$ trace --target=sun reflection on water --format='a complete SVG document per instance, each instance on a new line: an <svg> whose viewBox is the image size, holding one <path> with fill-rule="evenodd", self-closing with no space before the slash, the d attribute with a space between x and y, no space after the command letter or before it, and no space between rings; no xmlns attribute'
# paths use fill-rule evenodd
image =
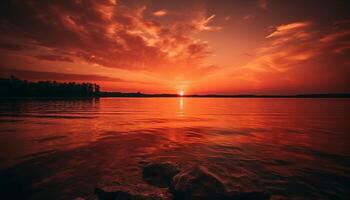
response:
<svg viewBox="0 0 350 200"><path fill-rule="evenodd" d="M179 100L179 109L178 116L183 117L184 111L184 101L182 95Z"/></svg>

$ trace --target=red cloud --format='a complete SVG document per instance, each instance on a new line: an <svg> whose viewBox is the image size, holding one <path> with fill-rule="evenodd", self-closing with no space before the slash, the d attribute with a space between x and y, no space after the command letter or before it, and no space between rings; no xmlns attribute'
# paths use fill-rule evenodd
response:
<svg viewBox="0 0 350 200"><path fill-rule="evenodd" d="M338 91L348 91L349 79L345 78L348 71L346 63L348 54L345 52L350 50L349 43L349 36L345 30L334 30L327 33L322 33L316 29L317 27L313 26L311 22L295 22L293 23L277 26L273 32L267 36L265 40L257 50L253 56L253 60L246 65L236 69L232 75L238 79L243 80L248 83L250 82L255 89L269 91L285 89L290 90L295 89L295 91L306 90L310 92L326 92L333 88L337 88Z"/></svg>
<svg viewBox="0 0 350 200"><path fill-rule="evenodd" d="M7 9L1 16L1 33L14 38L18 38L39 48L45 47L46 51L32 56L36 58L54 61L79 62L87 62L101 65L106 67L162 73L172 73L180 71L185 73L188 67L200 70L206 67L201 60L206 58L209 52L207 43L192 38L191 33L208 30L216 30L220 27L209 26L215 15L209 17L197 16L181 23L175 22L165 25L161 25L156 22L144 18L145 6L140 5L126 6L110 0L97 0L75 1L66 0L40 1L14 1L4 0ZM166 11L156 13L164 15Z"/></svg>

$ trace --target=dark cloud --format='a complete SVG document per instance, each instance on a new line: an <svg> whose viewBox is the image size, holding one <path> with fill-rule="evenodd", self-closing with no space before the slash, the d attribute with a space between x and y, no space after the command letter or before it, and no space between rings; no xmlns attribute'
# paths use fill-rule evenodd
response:
<svg viewBox="0 0 350 200"><path fill-rule="evenodd" d="M0 43L0 49L2 49L12 51L19 51L25 48L24 46L11 43Z"/></svg>
<svg viewBox="0 0 350 200"><path fill-rule="evenodd" d="M129 82L127 81L122 79L99 75L83 74L57 73L59 72L48 72L36 71L24 70L2 69L0 73L1 78L2 77L8 77L12 75L14 75L22 79L35 80L47 80L68 81L102 81L121 82Z"/></svg>
<svg viewBox="0 0 350 200"><path fill-rule="evenodd" d="M73 62L73 58L72 60L71 58L59 55L47 54L43 54L35 56L37 59L51 61L58 61L69 62Z"/></svg>

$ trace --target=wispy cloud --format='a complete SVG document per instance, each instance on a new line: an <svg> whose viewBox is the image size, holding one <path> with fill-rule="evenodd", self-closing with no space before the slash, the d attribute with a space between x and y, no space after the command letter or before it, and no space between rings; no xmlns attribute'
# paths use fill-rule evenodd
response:
<svg viewBox="0 0 350 200"><path fill-rule="evenodd" d="M217 31L222 29L222 27L218 26L211 26L210 24L214 19L216 15L212 14L214 15L212 15L208 17L204 17L197 19L193 21L193 24L197 30L202 31Z"/></svg>
<svg viewBox="0 0 350 200"><path fill-rule="evenodd" d="M161 17L167 15L167 11L165 10L160 10L153 12L153 15L159 17Z"/></svg>
<svg viewBox="0 0 350 200"><path fill-rule="evenodd" d="M208 44L198 39L194 39L192 35L197 32L219 30L220 27L212 25L215 15L207 17L200 15L195 15L191 18L186 18L180 22L176 21L161 26L158 22L144 18L144 13L149 12L146 6L139 4L127 6L115 1L96 0L76 1L63 1L56 0L48 2L34 2L30 1L22 2L13 1L9 2L11 12L2 14L1 22L8 24L1 27L1 33L12 33L7 37L21 38L21 40L34 41L38 48L44 47L48 50L44 53L36 53L32 56L38 59L50 61L81 62L86 62L107 67L169 74L180 71L185 74L189 66L200 71L202 67L206 67L201 60L205 59L209 55ZM167 10L159 10L151 14L159 17L167 14ZM16 46L3 44L2 47L11 50L22 50Z"/></svg>
<svg viewBox="0 0 350 200"><path fill-rule="evenodd" d="M311 22L303 21L280 25L275 27L272 33L268 34L262 44L252 55L252 60L243 66L236 68L232 75L238 79L243 79L248 83L250 82L254 87L267 90L280 87L289 88L302 88L307 89L305 85L299 85L302 83L306 84L311 88L322 91L332 87L331 79L335 85L339 82L339 78L344 76L343 73L349 73L339 69L341 67L346 67L347 55L346 51L350 51L349 35L347 31L341 30L332 31L328 33L321 33ZM339 89L344 89L344 85L342 85ZM337 64L337 68L333 67Z"/></svg>
<svg viewBox="0 0 350 200"><path fill-rule="evenodd" d="M307 35L304 30L309 27L311 26L311 22L296 22L287 24L277 26L273 32L267 36L265 37L268 38L286 36L290 36L292 33L294 36L301 37L307 36Z"/></svg>

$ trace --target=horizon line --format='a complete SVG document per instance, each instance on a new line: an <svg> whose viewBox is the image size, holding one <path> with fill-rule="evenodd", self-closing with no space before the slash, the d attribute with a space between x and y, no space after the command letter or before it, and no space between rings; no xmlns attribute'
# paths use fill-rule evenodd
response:
<svg viewBox="0 0 350 200"><path fill-rule="evenodd" d="M152 93L130 92L113 92L101 91L100 96L101 97L211 97L222 98L237 97L235 98L244 97L250 97L254 98L254 97L258 98L265 97L300 97L298 98L307 97L312 97L316 98L325 97L346 98L350 98L350 92L336 93L310 93L288 94L243 94L245 93L239 94L194 94L182 95L174 93Z"/></svg>

